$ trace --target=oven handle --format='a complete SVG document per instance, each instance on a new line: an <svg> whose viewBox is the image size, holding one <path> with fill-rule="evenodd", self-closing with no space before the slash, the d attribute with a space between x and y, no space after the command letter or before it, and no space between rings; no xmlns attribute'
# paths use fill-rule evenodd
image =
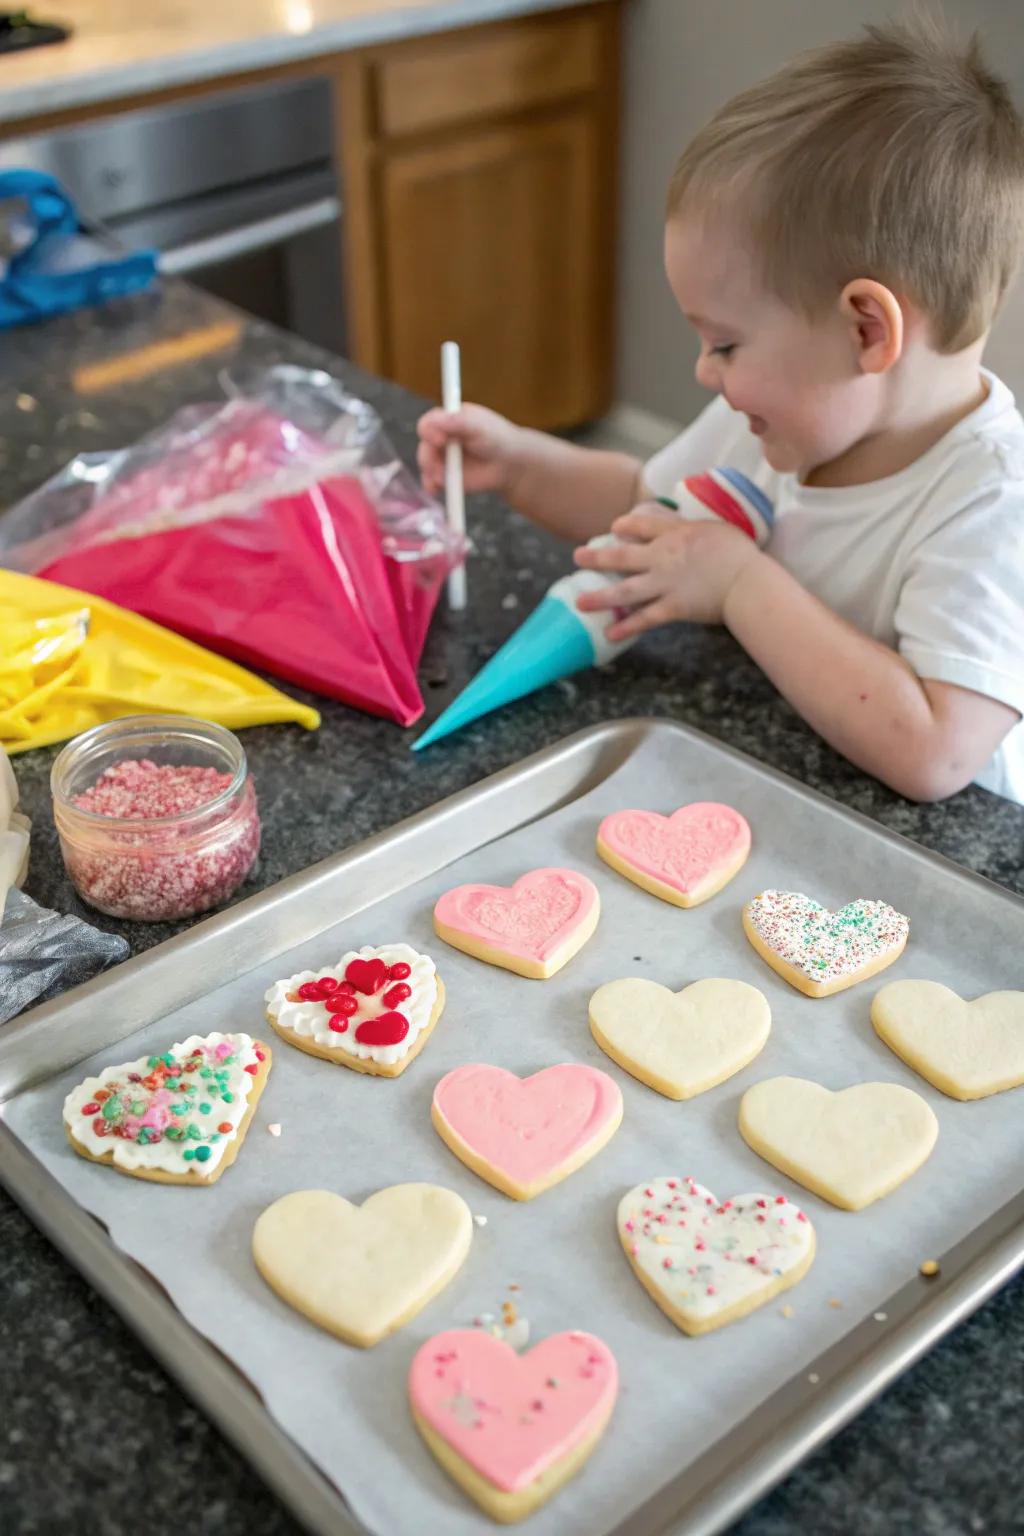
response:
<svg viewBox="0 0 1024 1536"><path fill-rule="evenodd" d="M200 269L278 244L305 233L337 222L341 212L340 200L334 196L326 196L291 210L243 225L236 228L163 251L159 258L159 269L167 275L187 275Z"/></svg>

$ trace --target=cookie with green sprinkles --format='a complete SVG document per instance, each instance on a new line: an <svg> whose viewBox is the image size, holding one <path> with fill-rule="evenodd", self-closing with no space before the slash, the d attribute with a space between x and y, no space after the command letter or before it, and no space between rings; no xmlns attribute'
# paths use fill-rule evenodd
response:
<svg viewBox="0 0 1024 1536"><path fill-rule="evenodd" d="M88 1160L103 1163L130 1176L166 1183L205 1185L215 1182L236 1157L271 1069L272 1054L268 1046L246 1034L213 1034L192 1037L162 1053L103 1069L98 1076L89 1077L66 1097L63 1110L64 1128L73 1150Z"/></svg>
<svg viewBox="0 0 1024 1536"><path fill-rule="evenodd" d="M743 926L748 940L766 962L797 990L810 997L823 997L854 985L891 965L903 952L909 933L909 919L882 901L859 899L832 911L802 893L768 890L755 897L743 910Z"/></svg>

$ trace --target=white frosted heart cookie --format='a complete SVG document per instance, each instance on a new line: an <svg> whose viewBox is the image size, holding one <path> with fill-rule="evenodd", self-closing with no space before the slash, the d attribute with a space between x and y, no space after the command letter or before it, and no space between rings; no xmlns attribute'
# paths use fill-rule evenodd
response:
<svg viewBox="0 0 1024 1536"><path fill-rule="evenodd" d="M871 1017L875 1029L884 1042L913 1069L947 1095L963 1101L981 1098L1024 1084L1024 991L995 991L969 1001L943 985L928 981L902 980L883 987L872 1000Z"/></svg>
<svg viewBox="0 0 1024 1536"><path fill-rule="evenodd" d="M833 912L802 893L766 890L748 903L743 912L744 932L761 957L796 989L810 997L825 997L866 979L892 964L903 952L909 933L909 920L884 902L858 899Z"/></svg>
<svg viewBox="0 0 1024 1536"><path fill-rule="evenodd" d="M756 1084L742 1096L739 1113L739 1131L752 1149L778 1169L840 1208L857 1211L893 1191L925 1162L934 1147L938 1132L938 1120L925 1100L908 1088L892 1083L862 1083L835 1093L811 1080L779 1076Z"/></svg>
<svg viewBox="0 0 1024 1536"><path fill-rule="evenodd" d="M757 1193L736 1196L720 1203L712 1193L691 1178L658 1177L636 1187L620 1200L617 1219L620 1239L636 1275L654 1300L679 1328L692 1335L705 1333L738 1319L796 1284L809 1269L815 1254L815 1232L805 1213L783 1196Z"/></svg>
<svg viewBox="0 0 1024 1536"><path fill-rule="evenodd" d="M676 993L653 981L641 978L627 978L603 984L591 997L589 1011L591 1031L604 1052L635 1077L671 1099L684 1100L710 1089L743 1068L760 1053L769 1036L771 1021L770 1007L763 995L753 986L734 980L704 979Z"/></svg>
<svg viewBox="0 0 1024 1536"><path fill-rule="evenodd" d="M405 1325L451 1281L469 1252L473 1229L472 1215L466 1203L451 1190L424 1183L409 1183L382 1189L358 1206L327 1190L298 1191L274 1202L257 1219L253 1233L253 1257L264 1279L287 1303L322 1328L352 1344L368 1348Z"/></svg>
<svg viewBox="0 0 1024 1536"><path fill-rule="evenodd" d="M78 1155L134 1177L163 1183L210 1185L235 1161L272 1066L270 1048L246 1034L214 1032L205 1036L194 1035L164 1052L106 1068L77 1087L66 1097L62 1115L69 1142Z"/></svg>
<svg viewBox="0 0 1024 1536"><path fill-rule="evenodd" d="M605 816L597 833L597 852L606 863L642 888L677 906L690 908L710 898L733 878L748 858L751 842L750 826L743 816L729 806L713 802L698 802L681 807L668 816L645 810L624 810Z"/></svg>
<svg viewBox="0 0 1024 1536"><path fill-rule="evenodd" d="M265 993L266 1015L272 1027L287 1042L305 1052L368 1074L394 1078L402 1072L423 1048L444 1008L445 991L432 959L402 942L347 951L336 965L317 971L303 971L276 983Z"/></svg>

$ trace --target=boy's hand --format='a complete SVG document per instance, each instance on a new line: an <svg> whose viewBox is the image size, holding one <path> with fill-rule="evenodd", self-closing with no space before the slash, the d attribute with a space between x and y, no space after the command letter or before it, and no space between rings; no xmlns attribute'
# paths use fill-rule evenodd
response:
<svg viewBox="0 0 1024 1536"><path fill-rule="evenodd" d="M460 442L463 448L463 483L467 492L495 491L507 498L511 497L521 466L523 430L495 412L477 404L465 404L456 413L437 408L428 411L418 420L417 429L420 440L417 455L423 486L430 494L443 494L445 474L445 451L449 442Z"/></svg>
<svg viewBox="0 0 1024 1536"><path fill-rule="evenodd" d="M611 532L626 542L595 548L584 546L575 550L575 563L583 569L622 573L625 579L594 592L582 594L576 604L583 612L629 608L633 611L611 624L606 632L610 641L624 640L671 621L721 623L727 595L742 570L766 558L747 535L719 521L684 521L652 503L644 503L613 522Z"/></svg>

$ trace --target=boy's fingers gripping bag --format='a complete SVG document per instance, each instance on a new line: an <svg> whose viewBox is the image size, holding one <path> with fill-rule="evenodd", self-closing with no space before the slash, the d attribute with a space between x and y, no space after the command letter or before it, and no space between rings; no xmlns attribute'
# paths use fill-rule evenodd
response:
<svg viewBox="0 0 1024 1536"><path fill-rule="evenodd" d="M0 526L0 563L107 598L235 659L302 686L408 726L424 709L415 672L432 611L447 571L464 556L463 540L449 531L440 505L426 497L389 447L375 413L327 374L282 366L241 381L227 379L228 401L188 408L130 450L82 457L7 515Z"/></svg>

